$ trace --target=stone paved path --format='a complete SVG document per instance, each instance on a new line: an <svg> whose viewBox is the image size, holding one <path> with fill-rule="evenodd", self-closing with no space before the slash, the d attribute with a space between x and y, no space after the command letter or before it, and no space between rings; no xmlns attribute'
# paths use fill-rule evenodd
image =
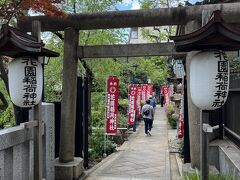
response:
<svg viewBox="0 0 240 180"><path fill-rule="evenodd" d="M142 179L149 180L171 180L170 173L169 155L168 148L168 139L167 122L164 110L163 108L157 107L156 109L152 132L151 131L152 136L146 136L144 133L144 127L143 122L138 126L137 132L130 137L129 141L122 146L117 153L105 159L86 179L89 180L138 180Z"/></svg>

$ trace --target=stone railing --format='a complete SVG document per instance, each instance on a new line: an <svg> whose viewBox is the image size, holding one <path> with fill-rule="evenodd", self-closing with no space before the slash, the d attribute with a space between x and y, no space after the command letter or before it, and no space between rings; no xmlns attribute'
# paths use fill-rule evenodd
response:
<svg viewBox="0 0 240 180"><path fill-rule="evenodd" d="M22 123L21 125L1 130L0 131L0 180L29 180L33 179L33 169L34 165L33 156L34 141L33 137L33 131L38 123L35 121L31 121L26 123ZM44 122L43 147L43 177L48 180L54 180L54 160L55 156L54 151L55 144L54 127L54 104L44 103L42 105L42 117Z"/></svg>
<svg viewBox="0 0 240 180"><path fill-rule="evenodd" d="M32 128L25 128L23 123L22 125L6 129L0 131L0 178L1 180L16 179L23 180L32 179L33 167L33 163L31 166L32 161L31 160L33 156L33 151L30 150L31 142L33 139L33 133Z"/></svg>

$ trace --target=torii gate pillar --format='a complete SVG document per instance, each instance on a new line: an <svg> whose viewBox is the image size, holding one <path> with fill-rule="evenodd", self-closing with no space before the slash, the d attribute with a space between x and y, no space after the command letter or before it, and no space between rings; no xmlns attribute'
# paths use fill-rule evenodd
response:
<svg viewBox="0 0 240 180"><path fill-rule="evenodd" d="M189 127L189 134L190 146L190 150L191 164L192 168L200 168L200 135L199 137L200 131L200 109L195 106L192 101L190 93L190 83L189 85L190 79L190 64L192 57L195 53L194 51L187 53L186 62L187 83L187 87L188 107ZM185 34L191 33L192 32L200 28L201 26L201 22L195 20L187 23L185 27Z"/></svg>
<svg viewBox="0 0 240 180"><path fill-rule="evenodd" d="M77 88L77 64L78 60L77 55L77 50L79 38L79 33L77 29L71 28L67 28L64 32L64 48L63 71L62 99L61 104L61 117L60 138L60 142L59 159L56 159L55 170L55 179L60 180L69 180L76 179L80 176L82 172L83 162L82 158L78 158L74 157L75 153L75 130L76 110Z"/></svg>

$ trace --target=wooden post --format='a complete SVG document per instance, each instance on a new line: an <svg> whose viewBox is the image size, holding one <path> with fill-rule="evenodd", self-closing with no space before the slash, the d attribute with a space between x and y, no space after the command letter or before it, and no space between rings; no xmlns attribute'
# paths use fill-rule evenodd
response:
<svg viewBox="0 0 240 180"><path fill-rule="evenodd" d="M35 129L34 127L34 179L37 180L42 180L42 126L41 107L41 102L40 100L39 104L33 107L33 120L37 120L38 121L38 125ZM41 25L39 21L33 21L32 24L32 35L38 38L38 42L42 41L41 40L40 36L41 30Z"/></svg>
<svg viewBox="0 0 240 180"><path fill-rule="evenodd" d="M207 180L209 179L208 175L209 175L208 155L208 133L203 130L203 123L208 124L209 122L209 112L207 110L204 110L200 111L200 122L201 126L200 135L200 147L201 145L200 152L200 179L203 180Z"/></svg>
<svg viewBox="0 0 240 180"><path fill-rule="evenodd" d="M77 77L77 98L76 115L76 124L75 141L75 156L78 157L83 157L83 138L84 138L83 134L83 130L84 112L83 113L84 105L84 81L82 77Z"/></svg>
<svg viewBox="0 0 240 180"><path fill-rule="evenodd" d="M200 176L201 180L208 180L209 178L209 173L208 156L208 133L204 131L203 126L204 122L205 124L209 124L209 112L205 110L200 110ZM211 13L209 10L205 10L205 8L202 12L202 26L204 26L208 22L211 15Z"/></svg>
<svg viewBox="0 0 240 180"><path fill-rule="evenodd" d="M189 135L189 124L188 113L188 109L187 92L187 80L185 75L184 77L184 81L183 85L184 89L184 163L188 163L191 162L190 154L190 150Z"/></svg>
<svg viewBox="0 0 240 180"><path fill-rule="evenodd" d="M187 85L187 90L188 110L188 114L189 130L190 150L191 164L192 168L200 168L200 155L199 157L200 151L200 136L199 138L200 131L200 127L199 122L200 124L200 119L199 114L200 116L200 110L193 104L190 92L190 65L192 57L193 56L195 52L190 52L188 53L187 54L186 61L186 65ZM185 27L185 34L191 33L201 27L201 25L199 21L190 21L192 22L188 22Z"/></svg>
<svg viewBox="0 0 240 180"><path fill-rule="evenodd" d="M90 95L91 91L89 91L89 86L90 80L89 82L89 77L86 77L84 81L84 110L83 127L83 143L84 159L84 167L87 168L88 168L88 130L89 114L89 96L90 98L89 93Z"/></svg>
<svg viewBox="0 0 240 180"><path fill-rule="evenodd" d="M63 71L63 80L62 93L61 116L60 139L60 144L59 159L60 163L66 163L74 160L75 140L75 129L76 109L77 87L77 48L78 46L79 34L77 30L72 28L67 28L64 32L64 48Z"/></svg>
<svg viewBox="0 0 240 180"><path fill-rule="evenodd" d="M219 111L219 139L223 139L224 133L224 126L223 128L224 120L224 107L221 107Z"/></svg>

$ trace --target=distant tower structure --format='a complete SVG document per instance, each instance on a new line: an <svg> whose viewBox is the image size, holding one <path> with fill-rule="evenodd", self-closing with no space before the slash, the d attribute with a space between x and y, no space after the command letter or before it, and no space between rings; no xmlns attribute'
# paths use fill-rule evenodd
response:
<svg viewBox="0 0 240 180"><path fill-rule="evenodd" d="M130 44L148 43L155 42L153 43L160 42L167 42L169 37L165 36L167 38L162 39L160 38L161 36L161 34L168 34L168 27L166 26L159 27L155 26L153 27L146 27L142 28L134 27L130 29L129 37L128 42Z"/></svg>

